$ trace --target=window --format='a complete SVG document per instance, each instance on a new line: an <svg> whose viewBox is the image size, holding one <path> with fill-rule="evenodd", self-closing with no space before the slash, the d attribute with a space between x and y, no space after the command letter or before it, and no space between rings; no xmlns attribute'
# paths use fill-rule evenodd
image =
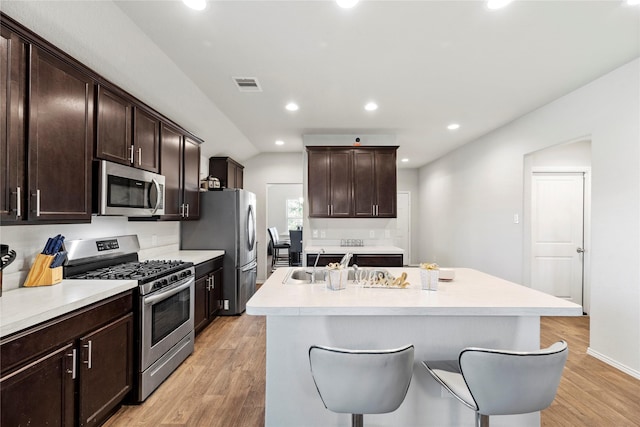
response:
<svg viewBox="0 0 640 427"><path fill-rule="evenodd" d="M301 229L303 224L302 211L303 213L303 202L302 197L298 199L287 199L286 204L287 220L288 230L294 230Z"/></svg>

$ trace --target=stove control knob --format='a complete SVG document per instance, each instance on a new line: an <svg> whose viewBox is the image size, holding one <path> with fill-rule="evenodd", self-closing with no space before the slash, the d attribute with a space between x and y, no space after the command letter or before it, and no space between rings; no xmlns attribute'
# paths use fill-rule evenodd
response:
<svg viewBox="0 0 640 427"><path fill-rule="evenodd" d="M170 277L170 281L173 282L174 282L178 280L178 276L177 275L173 275Z"/></svg>

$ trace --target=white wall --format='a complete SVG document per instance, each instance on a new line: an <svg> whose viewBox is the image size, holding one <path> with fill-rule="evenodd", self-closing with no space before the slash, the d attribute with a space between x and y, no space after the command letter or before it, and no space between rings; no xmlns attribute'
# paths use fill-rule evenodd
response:
<svg viewBox="0 0 640 427"><path fill-rule="evenodd" d="M127 217L103 217L93 216L91 224L62 224L40 225L8 226L0 227L0 239L4 244L8 244L17 254L17 258L3 273L3 290L15 289L23 283L36 256L43 249L48 237L52 237L58 234L64 235L66 240L71 240L114 236L132 234L138 235L142 252L147 251L177 250L179 246L179 222L128 222Z"/></svg>
<svg viewBox="0 0 640 427"><path fill-rule="evenodd" d="M443 265L473 267L515 282L522 282L523 260L523 224L513 224L513 214L523 214L523 159L526 154L560 143L590 138L592 148L591 319L590 353L640 378L640 103L640 58L549 104L528 114L420 169L420 254L422 258L435 260Z"/></svg>
<svg viewBox="0 0 640 427"><path fill-rule="evenodd" d="M298 184L302 182L303 166L303 153L265 153L253 157L242 163L245 167L243 176L245 189L256 194L256 219L258 258L258 281L264 281L267 276L267 268L271 266L267 264L267 250L269 238L267 232L266 214L267 210L267 184Z"/></svg>

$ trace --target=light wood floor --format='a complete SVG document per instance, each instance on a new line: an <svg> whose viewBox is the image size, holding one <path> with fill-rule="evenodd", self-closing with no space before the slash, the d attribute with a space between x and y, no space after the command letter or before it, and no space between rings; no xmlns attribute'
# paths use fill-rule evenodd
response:
<svg viewBox="0 0 640 427"><path fill-rule="evenodd" d="M245 315L237 317L220 317L197 337L195 351L143 405L123 407L106 423L105 427L156 426L195 426L260 427L264 424L265 356L265 318ZM550 318L541 319L541 345L545 346L562 338L569 343L570 353L557 396L551 407L542 412L542 426L631 427L640 426L640 381L613 368L586 354L589 332L589 318Z"/></svg>

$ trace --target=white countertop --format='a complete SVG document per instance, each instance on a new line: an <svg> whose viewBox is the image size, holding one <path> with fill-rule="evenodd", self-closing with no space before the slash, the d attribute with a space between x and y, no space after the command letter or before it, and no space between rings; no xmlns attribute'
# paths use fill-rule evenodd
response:
<svg viewBox="0 0 640 427"><path fill-rule="evenodd" d="M0 298L0 336L3 337L91 304L138 286L137 280L64 280L57 285L14 289L3 292ZM223 255L224 250L171 250L167 251L147 251L144 255L140 254L140 261L152 259L159 260L180 260L193 262L195 265Z"/></svg>
<svg viewBox="0 0 640 427"><path fill-rule="evenodd" d="M135 288L137 284L137 280L64 280L56 285L35 287L24 287L4 292L0 300L0 336L3 337L83 307L100 301L128 290Z"/></svg>
<svg viewBox="0 0 640 427"><path fill-rule="evenodd" d="M281 268L276 270L247 303L246 312L251 315L301 316L362 315L425 316L582 316L582 306L472 269L456 268L456 278L451 282L440 282L438 291L421 290L419 268L385 268L397 278L403 271L408 273L407 281L412 285L404 289L367 288L349 283L346 289L334 291L326 288L325 283L307 284L282 284L289 268Z"/></svg>
<svg viewBox="0 0 640 427"><path fill-rule="evenodd" d="M145 252L144 254L140 254L140 261L151 260L180 260L188 262L193 262L194 265L225 255L225 250L168 250L170 251L154 252Z"/></svg>
<svg viewBox="0 0 640 427"><path fill-rule="evenodd" d="M310 254L319 253L322 248L326 254L344 254L347 252L354 254L404 254L404 250L402 248L391 246L306 246L304 249L305 253Z"/></svg>

